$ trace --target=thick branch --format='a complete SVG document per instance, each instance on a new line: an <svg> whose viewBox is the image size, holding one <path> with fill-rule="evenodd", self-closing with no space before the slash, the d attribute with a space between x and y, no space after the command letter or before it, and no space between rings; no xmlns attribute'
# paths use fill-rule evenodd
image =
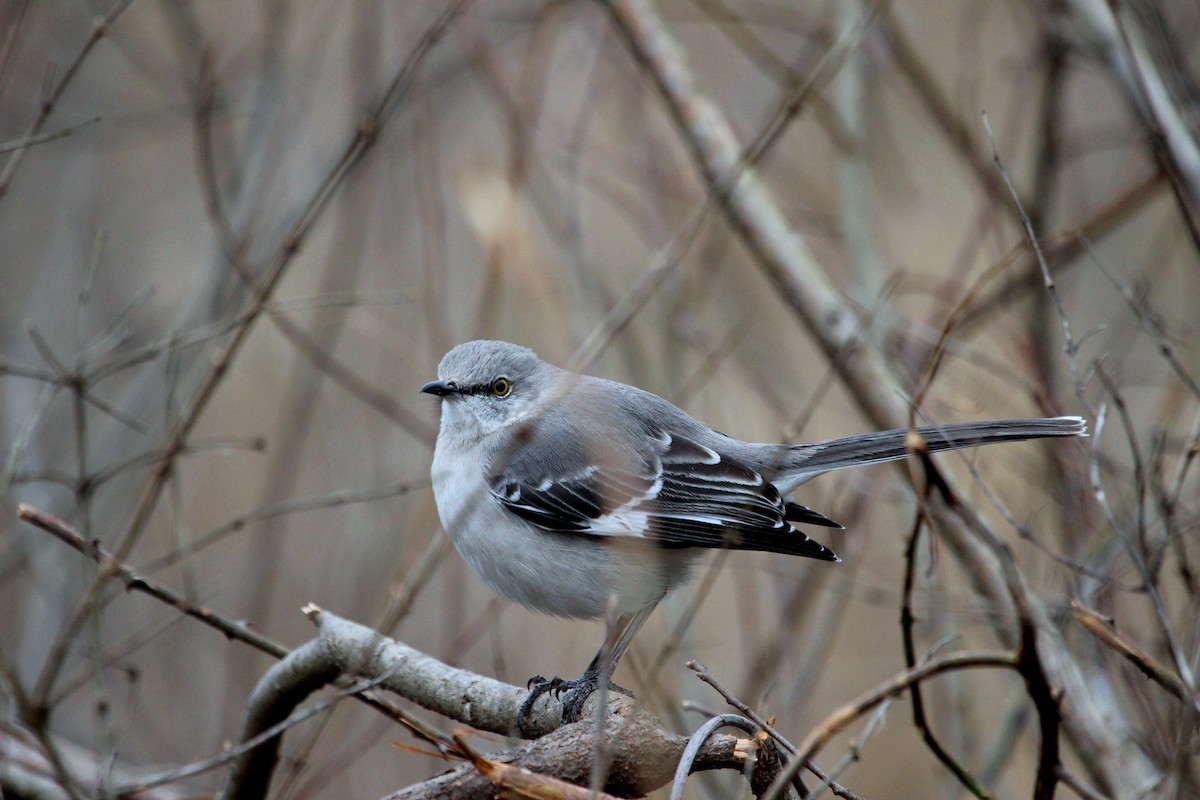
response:
<svg viewBox="0 0 1200 800"><path fill-rule="evenodd" d="M252 696L241 739L248 742L287 718L308 694L342 676L356 676L474 728L504 735L517 732L516 716L526 690L450 666L361 625L311 607L306 612L319 628L319 638L292 652L264 676ZM596 755L596 695L588 701L583 722L559 727L562 703L548 694L536 705L526 728L544 734L537 740L496 756L480 757L448 737L429 731L419 731L447 755L472 762L437 778L399 792L393 797L490 797L495 795L498 780L515 778L514 772L495 768L503 764L581 785L588 785ZM642 795L670 781L688 740L671 733L627 696L611 694L605 716L602 745L608 758L604 790L622 795ZM759 740L719 734L710 738L695 761L693 771L712 769L744 770L749 761L759 764L755 781L766 786L781 767L775 759L757 760ZM224 799L259 796L268 788L278 745L278 736L238 760L223 795Z"/></svg>

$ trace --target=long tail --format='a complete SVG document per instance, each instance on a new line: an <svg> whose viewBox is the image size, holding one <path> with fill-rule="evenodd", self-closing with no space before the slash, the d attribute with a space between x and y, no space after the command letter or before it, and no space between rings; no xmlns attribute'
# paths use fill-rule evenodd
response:
<svg viewBox="0 0 1200 800"><path fill-rule="evenodd" d="M897 429L851 436L789 448L784 464L773 480L785 495L797 486L819 475L834 470L901 459L909 455L906 444L909 429ZM1086 421L1077 415L1052 418L957 423L917 427L932 452L950 450L1002 442L1009 442L1048 437L1075 437L1087 435Z"/></svg>

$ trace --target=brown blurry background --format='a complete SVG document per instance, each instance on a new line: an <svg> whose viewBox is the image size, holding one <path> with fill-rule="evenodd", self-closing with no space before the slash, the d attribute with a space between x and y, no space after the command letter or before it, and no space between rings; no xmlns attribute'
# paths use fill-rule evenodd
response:
<svg viewBox="0 0 1200 800"><path fill-rule="evenodd" d="M144 596L94 584L94 564L16 517L19 502L58 516L153 580L291 647L314 635L299 609L309 600L452 663L519 685L534 673L576 676L601 640L601 624L542 618L498 599L470 573L441 533L428 481L436 402L417 393L451 345L481 336L516 341L561 364L588 342L586 371L652 389L718 429L743 439L805 441L861 432L875 426L711 188L655 84L601 2L119 2L9 2L0 5L0 475L0 703L6 736L60 750L85 797L100 791L81 763L113 765L112 782L212 757L237 737L245 698L272 660ZM757 189L778 208L859 326L857 346L881 359L909 402L935 352L945 357L920 401L920 418L935 421L1069 414L1088 415L1092 438L995 447L937 460L1008 544L1025 583L1060 630L1077 670L1153 796L1189 796L1195 789L1196 491L1198 265L1200 8L1188 0L1123 3L1114 28L1105 2L800 2L664 0L653 8L706 96L746 148L775 122L777 134L756 163ZM837 707L905 668L899 623L906 549L917 507L905 469L877 467L822 477L795 498L846 524L846 532L814 532L844 558L839 566L743 552L659 606L616 678L682 733L724 702L682 665L694 658L796 741ZM446 769L444 762L391 747L418 741L360 704L347 702L288 733L274 797L377 797ZM1038 719L1018 674L989 670L947 675L925 686L935 734L996 797L1028 795L1038 754ZM1003 646L1009 611L992 606L936 531L919 541L913 606L918 654ZM857 743L861 754L838 779L863 797L960 797L966 792L923 744L904 697L869 732L861 722L817 756L830 769ZM1183 684L1184 702L1163 691L1070 618L1071 598L1103 612ZM995 163L981 111L1045 251L1078 353L1065 353L1063 328ZM746 793L737 775L692 779L689 797ZM175 785L180 793L215 791L225 773L219 768ZM1095 787L1094 767L1064 740L1064 764ZM672 651L662 649L693 603L703 603ZM455 723L412 708L448 732Z"/></svg>

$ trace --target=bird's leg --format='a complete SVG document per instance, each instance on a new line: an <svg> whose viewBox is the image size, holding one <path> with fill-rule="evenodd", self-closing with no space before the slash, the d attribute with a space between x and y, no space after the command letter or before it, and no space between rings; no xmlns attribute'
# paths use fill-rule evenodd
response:
<svg viewBox="0 0 1200 800"><path fill-rule="evenodd" d="M582 714L584 705L589 697L606 682L608 690L632 697L632 692L612 682L611 677L615 664L613 659L604 657L606 654L602 648L593 659L581 676L573 681L560 681L559 685L550 689L562 699L563 707L562 721L566 723L578 721Z"/></svg>
<svg viewBox="0 0 1200 800"><path fill-rule="evenodd" d="M602 681L607 683L607 689L632 697L630 691L613 683L609 680L618 662L628 647L633 636L653 610L652 605L633 614L620 616L611 622L605 641L579 679L569 680L558 677L547 679L537 674L528 681L529 694L518 711L517 719L518 729L524 731L534 704L542 695L552 691L556 697L561 697L563 705L562 722L569 723L577 721L589 696L601 685Z"/></svg>

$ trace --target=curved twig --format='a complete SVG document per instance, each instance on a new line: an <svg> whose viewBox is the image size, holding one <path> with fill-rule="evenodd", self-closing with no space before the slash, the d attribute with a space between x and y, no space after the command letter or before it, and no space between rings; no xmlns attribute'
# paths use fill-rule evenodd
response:
<svg viewBox="0 0 1200 800"><path fill-rule="evenodd" d="M706 721L690 738L677 767L672 783L670 800L682 800L684 786L701 749L716 730L728 726L736 727L753 736L759 733L758 725L741 715L731 714L721 714Z"/></svg>

